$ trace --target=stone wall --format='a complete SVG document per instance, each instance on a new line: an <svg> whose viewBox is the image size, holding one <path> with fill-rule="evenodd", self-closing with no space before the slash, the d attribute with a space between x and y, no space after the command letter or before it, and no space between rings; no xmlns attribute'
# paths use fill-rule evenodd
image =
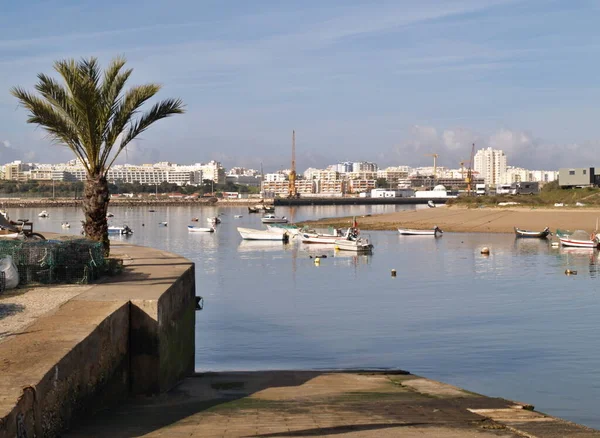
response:
<svg viewBox="0 0 600 438"><path fill-rule="evenodd" d="M127 261L124 274L97 285L65 304L55 313L40 318L23 332L0 343L0 438L7 437L59 436L78 417L119 402L133 394L155 394L166 391L194 371L195 295L194 264L181 257L158 250L127 245L117 245L111 250L115 256L119 254Z"/></svg>

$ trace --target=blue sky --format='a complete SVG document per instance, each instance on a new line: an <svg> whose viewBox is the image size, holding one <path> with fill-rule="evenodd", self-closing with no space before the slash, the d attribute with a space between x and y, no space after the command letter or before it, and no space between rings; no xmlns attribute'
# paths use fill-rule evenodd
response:
<svg viewBox="0 0 600 438"><path fill-rule="evenodd" d="M41 129L25 124L26 114L8 92L13 84L32 88L38 72L51 73L54 59L97 55L104 64L114 55L124 55L134 70L131 83L158 82L165 86L158 97L181 97L187 105L187 114L158 123L130 148L124 160L137 163L164 160L186 163L218 159L227 167L242 165L272 169L289 166L292 128L297 132L298 167L321 166L344 160L371 160L383 165L430 165L429 151L439 153L439 165L458 167L458 161L469 156L471 146L504 148L510 165L552 169L564 166L594 165L600 139L600 30L600 3L592 0L411 0L233 1L229 0L115 1L32 0L25 2L2 2L0 18L0 163L18 158L53 163L71 158L70 152L48 142Z"/></svg>

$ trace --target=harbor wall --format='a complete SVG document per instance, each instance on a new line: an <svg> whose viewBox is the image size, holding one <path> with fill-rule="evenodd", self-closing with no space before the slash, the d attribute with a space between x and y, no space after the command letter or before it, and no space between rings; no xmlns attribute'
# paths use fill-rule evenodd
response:
<svg viewBox="0 0 600 438"><path fill-rule="evenodd" d="M436 204L445 204L450 198L427 198L405 197L388 197L368 198L356 197L306 198L301 198L296 199L280 198L275 198L274 203L275 206L291 206L346 205L393 205L397 204L402 205L427 204L430 199Z"/></svg>
<svg viewBox="0 0 600 438"><path fill-rule="evenodd" d="M123 274L106 280L66 303L53 314L41 317L20 333L16 333L0 344L0 437L31 436L60 436L76 419L138 394L153 395L169 390L183 378L194 372L195 294L194 264L187 259L161 251L129 245L114 245L112 255L124 257L126 266Z"/></svg>

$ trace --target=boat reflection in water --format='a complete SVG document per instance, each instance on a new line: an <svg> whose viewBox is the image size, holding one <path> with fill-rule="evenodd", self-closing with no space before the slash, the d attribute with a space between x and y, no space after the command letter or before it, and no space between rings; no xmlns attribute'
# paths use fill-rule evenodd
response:
<svg viewBox="0 0 600 438"><path fill-rule="evenodd" d="M273 241L251 240L242 240L238 246L237 249L238 252L244 252L248 253L256 251L263 251L267 252L284 251L291 250L292 248L291 244L286 244L281 241Z"/></svg>
<svg viewBox="0 0 600 438"><path fill-rule="evenodd" d="M562 259L563 264L566 269L577 270L581 273L588 272L590 277L600 277L600 271L598 268L598 250L591 248L583 248L561 247L558 250L559 257Z"/></svg>

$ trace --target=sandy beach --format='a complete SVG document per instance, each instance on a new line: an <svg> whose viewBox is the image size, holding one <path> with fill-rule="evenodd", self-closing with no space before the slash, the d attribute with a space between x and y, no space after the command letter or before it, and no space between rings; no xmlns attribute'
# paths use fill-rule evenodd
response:
<svg viewBox="0 0 600 438"><path fill-rule="evenodd" d="M366 230L394 230L399 227L407 228L428 229L438 225L443 231L458 232L477 232L510 233L514 232L514 227L529 230L543 230L547 225L554 232L557 228L572 230L579 229L590 231L595 230L597 218L600 218L600 209L528 208L468 208L452 206L405 211L378 215L357 217L360 228ZM351 222L351 217L345 218L329 218L304 223L312 227L347 227Z"/></svg>

